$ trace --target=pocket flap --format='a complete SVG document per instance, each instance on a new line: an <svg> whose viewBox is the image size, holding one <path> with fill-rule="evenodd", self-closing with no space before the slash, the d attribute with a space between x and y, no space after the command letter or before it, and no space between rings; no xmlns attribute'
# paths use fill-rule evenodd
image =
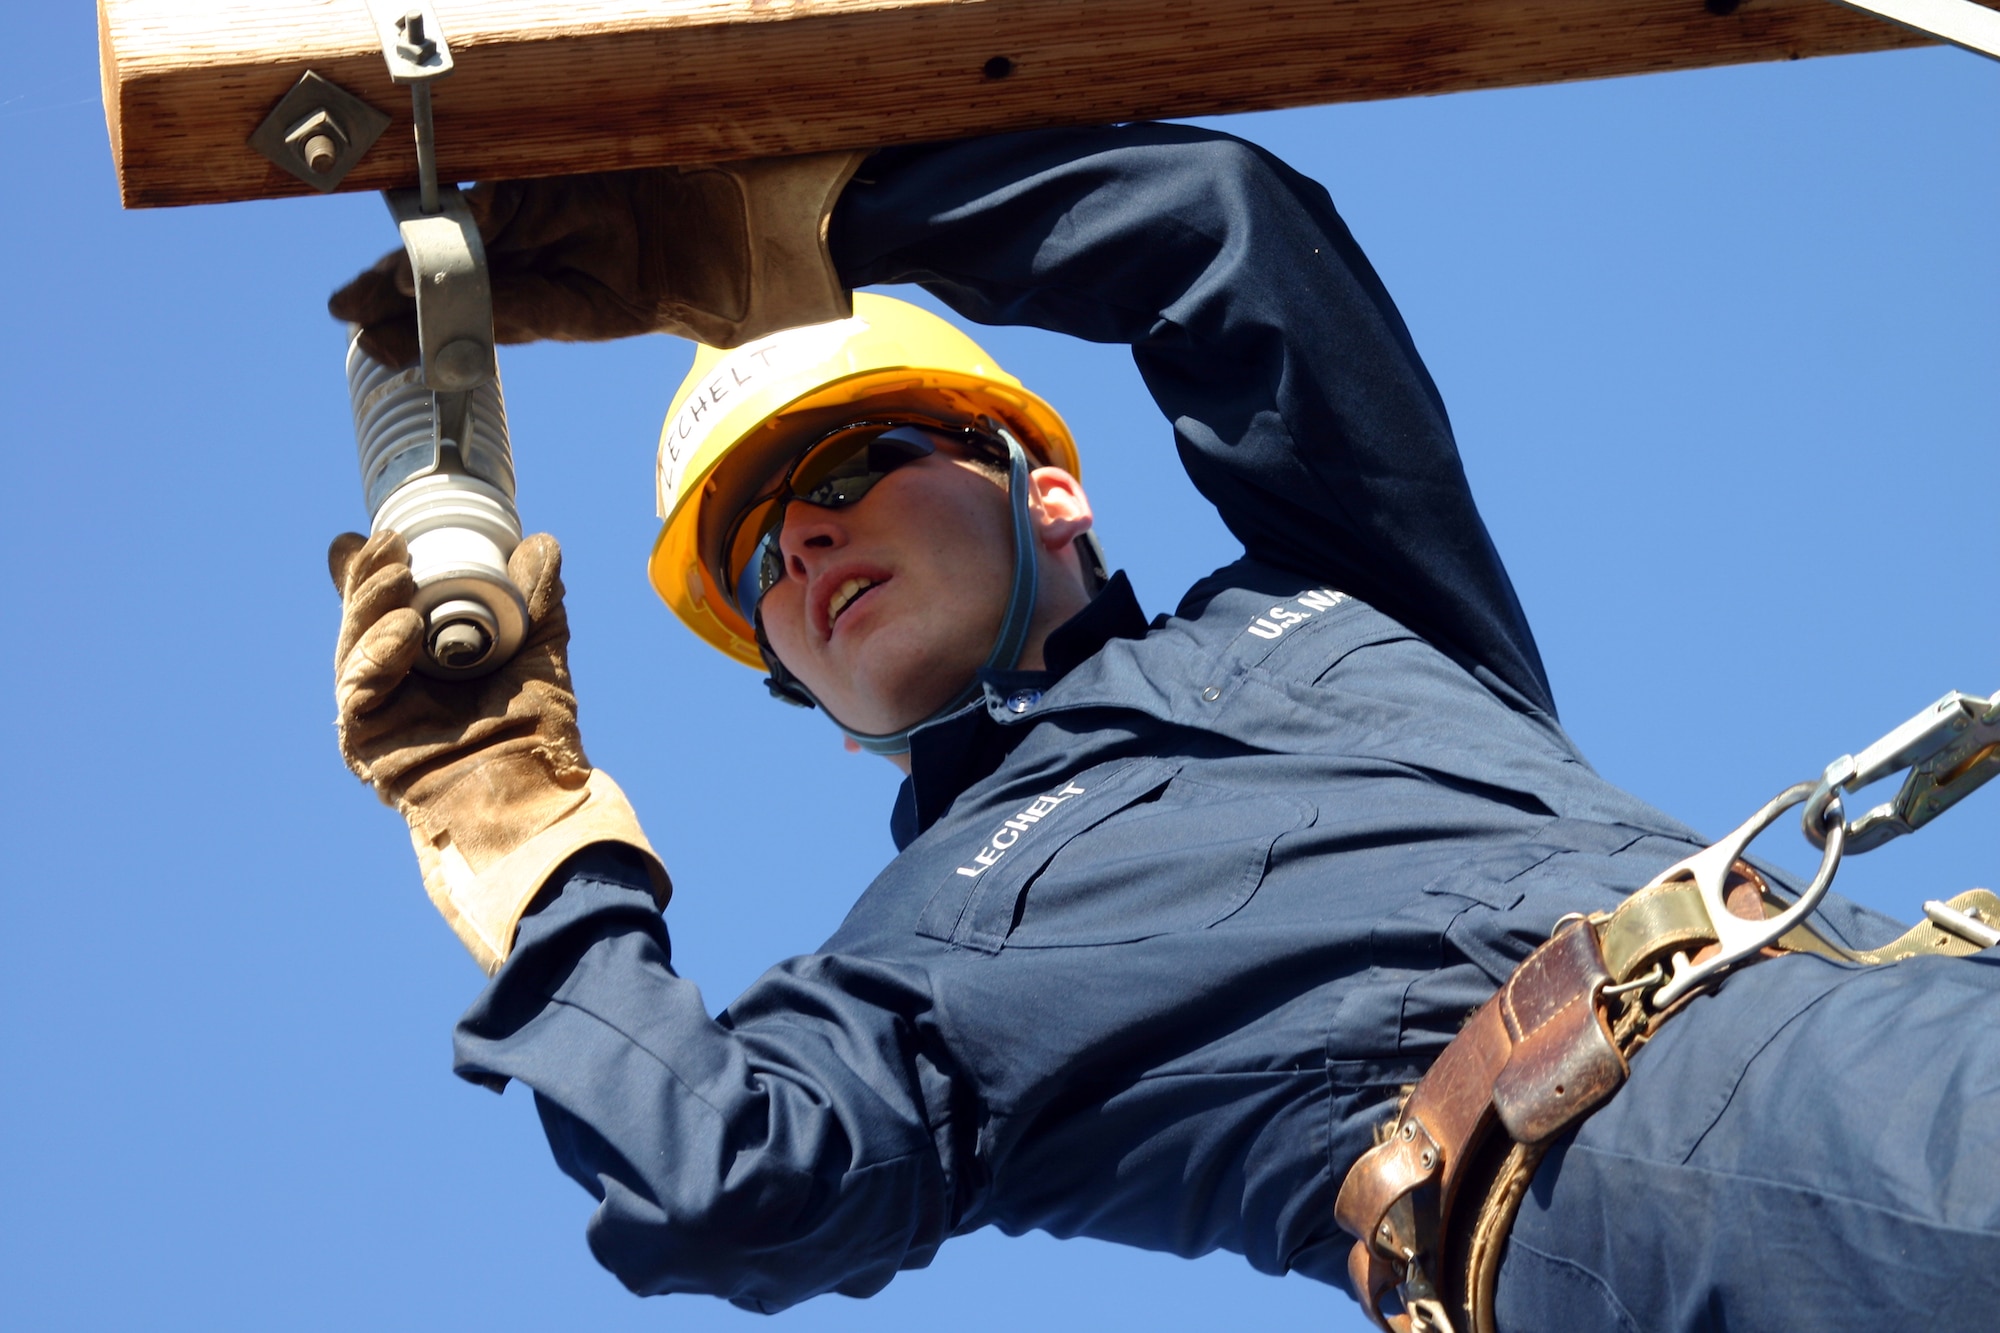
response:
<svg viewBox="0 0 2000 1333"><path fill-rule="evenodd" d="M918 935L985 952L997 952L1003 946L1021 889L1069 840L1165 787L1182 766L1182 761L1148 758L1092 768L999 819L983 844L969 848L927 903L916 926Z"/></svg>
<svg viewBox="0 0 2000 1333"><path fill-rule="evenodd" d="M1316 812L1310 803L1280 792L1238 790L1200 782L1181 775L1063 842L1010 902L991 898L982 901L977 915L991 914L990 930L1004 933L1007 948L1050 948L1118 944L1168 934L1203 930L1226 919L1247 904L1262 884L1272 847L1278 838L1310 823Z"/></svg>

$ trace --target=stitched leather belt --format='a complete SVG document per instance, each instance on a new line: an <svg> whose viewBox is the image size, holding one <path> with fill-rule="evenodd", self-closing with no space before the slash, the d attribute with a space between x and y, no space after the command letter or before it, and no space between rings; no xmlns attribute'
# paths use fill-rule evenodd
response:
<svg viewBox="0 0 2000 1333"><path fill-rule="evenodd" d="M1524 1193L1548 1145L1606 1101L1626 1080L1632 1055L1686 1000L1654 1013L1647 1002L1675 952L1700 957L1718 939L1696 885L1683 881L1648 887L1607 914L1570 918L1524 961L1447 1047L1344 1179L1336 1204L1336 1219L1356 1240L1349 1258L1350 1277L1372 1321L1395 1333L1491 1333L1500 1254ZM1966 955L1983 946L1927 923L1879 950L1852 952L1801 925L1765 952L1808 952L1845 961L1878 964L1921 954ZM1785 908L1750 866L1738 861L1731 876L1727 903L1732 914L1754 920L1772 918ZM1973 889L1948 901L1952 909L2000 926L2000 896ZM1399 1313L1384 1310L1392 1291L1403 1306Z"/></svg>

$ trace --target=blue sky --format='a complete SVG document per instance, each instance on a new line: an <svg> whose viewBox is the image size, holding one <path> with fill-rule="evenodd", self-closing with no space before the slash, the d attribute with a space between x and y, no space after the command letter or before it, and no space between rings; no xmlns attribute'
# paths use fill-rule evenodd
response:
<svg viewBox="0 0 2000 1333"><path fill-rule="evenodd" d="M527 1096L496 1098L449 1075L449 1028L481 980L423 898L400 821L347 775L332 747L329 661L337 608L322 566L328 537L364 522L328 290L395 242L385 209L369 195L122 214L97 96L92 12L69 0L16 14L0 64L0 251L12 260L0 341L6 625L0 758L0 1321L18 1329L747 1328L754 1318L707 1299L638 1302L594 1266L581 1238L590 1200L550 1167ZM1448 402L1471 476L1539 634L1565 720L1606 774L1711 833L1950 690L2000 688L2000 625L1991 596L2000 269L1990 237L2000 198L2000 70L1961 51L1929 50L1218 120L1325 182L1395 294ZM895 775L683 633L646 588L653 441L690 349L653 339L502 352L525 521L564 540L587 746L629 791L676 877L675 959L718 1009L768 964L816 946L892 850L885 823ZM779 1318L785 1330L1237 1325L1362 1327L1338 1293L1217 1255L1193 1263L1090 1243L977 1234L867 1303L825 1297ZM1155 611L1236 549L1178 472L1169 434L1122 351L1005 329L978 336L1071 419L1109 550ZM1840 888L1908 918L1924 898L2000 879L1992 791L1916 839L1851 863ZM1764 845L1795 866L1805 848L1786 827Z"/></svg>

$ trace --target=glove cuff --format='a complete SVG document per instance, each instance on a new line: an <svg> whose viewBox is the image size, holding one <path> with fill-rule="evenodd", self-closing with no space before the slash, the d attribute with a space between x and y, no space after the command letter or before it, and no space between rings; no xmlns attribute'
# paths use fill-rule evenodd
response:
<svg viewBox="0 0 2000 1333"><path fill-rule="evenodd" d="M412 826L411 834L428 895L455 934L489 975L497 971L511 950L521 917L548 879L572 855L597 843L620 843L639 853L647 865L655 901L663 910L671 895L671 881L620 787L602 770L592 770L583 789L583 799L525 842L476 871L449 839L438 842Z"/></svg>
<svg viewBox="0 0 2000 1333"><path fill-rule="evenodd" d="M731 348L785 329L849 318L853 313L852 296L835 267L828 244L829 222L839 197L868 152L849 151L723 163L710 168L733 178L741 195L744 250L747 261L747 306L740 318L678 306L661 312L668 322L712 347Z"/></svg>

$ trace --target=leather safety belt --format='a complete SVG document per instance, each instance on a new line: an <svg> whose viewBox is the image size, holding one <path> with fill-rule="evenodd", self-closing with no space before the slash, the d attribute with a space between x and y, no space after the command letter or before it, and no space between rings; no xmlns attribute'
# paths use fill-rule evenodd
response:
<svg viewBox="0 0 2000 1333"><path fill-rule="evenodd" d="M1349 1259L1350 1278L1373 1322L1393 1333L1491 1333L1499 1257L1525 1191L1548 1145L1610 1098L1627 1078L1631 1056L1701 988L1687 990L1662 1010L1651 1007L1675 960L1698 965L1722 945L1698 884L1685 879L1649 885L1608 914L1567 918L1471 1019L1399 1106L1394 1117L1347 1175L1338 1196L1335 1216L1356 1241ZM1978 928L1960 934L1933 919L1876 951L1852 952L1801 923L1758 951L1758 958L1799 951L1862 964L1883 964L1918 955L1967 956L1989 942ZM1772 921L1796 908L1772 896L1754 868L1732 862L1726 899L1730 914L1747 922ZM2000 927L2000 896L1973 889L1950 900L1939 918ZM1401 1301L1400 1313L1384 1309L1392 1292Z"/></svg>
<svg viewBox="0 0 2000 1333"><path fill-rule="evenodd" d="M1919 955L1962 956L2000 944L2000 897L1981 889L1924 905L1929 920L1879 950L1854 952L1816 933L1808 919L1828 890L1844 853L1860 853L1918 829L2000 773L2000 692L1989 698L1952 692L1856 754L1838 757L1820 776L1782 791L1728 837L1668 868L1611 912L1565 917L1448 1045L1344 1179L1336 1204L1336 1219L1354 1237L1349 1274L1371 1320L1394 1333L1491 1333L1499 1260L1522 1197L1548 1145L1606 1101L1626 1080L1632 1055L1669 1019L1731 969L1786 952L1812 953L1850 963L1880 965ZM1820 870L1796 902L1779 900L1742 856L1751 841L1781 814L1802 805L1804 835L1823 850ZM1901 771L1907 775L1896 797L1849 823L1841 798ZM1386 1309L1393 1292L1402 1309Z"/></svg>

